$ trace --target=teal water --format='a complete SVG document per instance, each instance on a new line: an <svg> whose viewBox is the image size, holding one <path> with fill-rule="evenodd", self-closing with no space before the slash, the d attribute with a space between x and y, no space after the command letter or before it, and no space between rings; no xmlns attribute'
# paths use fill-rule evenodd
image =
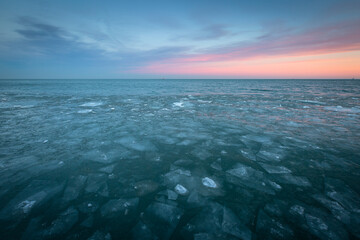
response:
<svg viewBox="0 0 360 240"><path fill-rule="evenodd" d="M360 103L360 82L352 80L0 80L0 239L360 239Z"/></svg>

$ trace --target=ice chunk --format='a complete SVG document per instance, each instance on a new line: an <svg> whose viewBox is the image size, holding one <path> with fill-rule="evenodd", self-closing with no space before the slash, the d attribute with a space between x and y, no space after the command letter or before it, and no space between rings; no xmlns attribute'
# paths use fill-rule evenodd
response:
<svg viewBox="0 0 360 240"><path fill-rule="evenodd" d="M32 201L26 200L24 201L20 203L19 202L18 208L22 209L24 213L25 214L29 213L31 209L34 205L36 202L37 201Z"/></svg>
<svg viewBox="0 0 360 240"><path fill-rule="evenodd" d="M213 162L210 166L214 169L219 171L223 171L222 170L221 164L217 161Z"/></svg>
<svg viewBox="0 0 360 240"><path fill-rule="evenodd" d="M325 191L327 196L332 199L338 202L339 203L346 209L353 212L360 213L360 195L355 192L346 184L342 181L337 179L327 178L325 180Z"/></svg>
<svg viewBox="0 0 360 240"><path fill-rule="evenodd" d="M198 184L197 183L197 178L188 175L191 175L190 171L186 171L177 169L169 172L164 175L164 183L169 189L173 189L177 184L179 184L188 189L191 190L196 188Z"/></svg>
<svg viewBox="0 0 360 240"><path fill-rule="evenodd" d="M85 103L79 106L84 107L94 107L103 105L103 103L101 102L89 102Z"/></svg>
<svg viewBox="0 0 360 240"><path fill-rule="evenodd" d="M355 107L349 108L345 108L341 106L327 106L329 107L324 107L325 110L338 112L351 113L360 113L360 109L359 109Z"/></svg>
<svg viewBox="0 0 360 240"><path fill-rule="evenodd" d="M252 234L250 230L247 227L241 223L237 216L229 209L224 207L223 211L222 226L222 230L227 233L238 238L246 240L251 240L252 238Z"/></svg>
<svg viewBox="0 0 360 240"><path fill-rule="evenodd" d="M312 197L321 203L328 209L329 209L336 218L345 224L350 224L351 219L350 214L350 212L344 209L338 202L334 201L331 200L322 195L318 194L314 195Z"/></svg>
<svg viewBox="0 0 360 240"><path fill-rule="evenodd" d="M287 225L286 224L271 218L264 212L260 209L257 219L256 226L256 230L257 236L261 239L293 239L294 237L294 233L292 229Z"/></svg>
<svg viewBox="0 0 360 240"><path fill-rule="evenodd" d="M281 217L286 210L287 208L287 203L284 201L279 200L275 200L271 203L269 203L265 205L264 209L268 214L272 216Z"/></svg>
<svg viewBox="0 0 360 240"><path fill-rule="evenodd" d="M259 151L260 152L256 155L259 157L263 160L270 162L277 162L281 161L284 156L284 152L282 150L278 149L266 149Z"/></svg>
<svg viewBox="0 0 360 240"><path fill-rule="evenodd" d="M144 180L139 182L138 182L134 184L134 188L136 192L137 196L144 196L151 193L156 191L158 189L159 185L159 184L151 180Z"/></svg>
<svg viewBox="0 0 360 240"><path fill-rule="evenodd" d="M212 202L205 207L193 218L189 222L184 228L184 232L188 232L190 234L195 234L200 232L209 234L226 239L230 239L230 236L242 239L251 239L252 235L251 231L244 225L241 222L235 214L230 209L226 208L219 204L214 202Z"/></svg>
<svg viewBox="0 0 360 240"><path fill-rule="evenodd" d="M64 202L68 202L73 200L76 199L83 188L88 177L80 175L76 177L71 177L68 182L67 186L65 189L63 198Z"/></svg>
<svg viewBox="0 0 360 240"><path fill-rule="evenodd" d="M167 190L168 195L168 199L171 200L176 200L178 198L178 194L175 192L171 190Z"/></svg>
<svg viewBox="0 0 360 240"><path fill-rule="evenodd" d="M163 239L169 239L172 234L177 226L184 211L182 209L168 204L154 202L145 210L143 220L149 228L158 238Z"/></svg>
<svg viewBox="0 0 360 240"><path fill-rule="evenodd" d="M94 222L94 216L90 215L92 216L90 216L83 221L80 225L80 226L88 228L91 228L93 226Z"/></svg>
<svg viewBox="0 0 360 240"><path fill-rule="evenodd" d="M205 160L212 156L210 152L208 150L201 148L197 149L196 149L192 151L192 153L195 157L199 158L199 159L204 161Z"/></svg>
<svg viewBox="0 0 360 240"><path fill-rule="evenodd" d="M121 199L109 200L106 204L101 207L101 216L104 218L110 218L110 219L119 217L127 215L136 210L137 207L139 202L139 198L132 198L130 199Z"/></svg>
<svg viewBox="0 0 360 240"><path fill-rule="evenodd" d="M184 102L177 102L173 103L173 106L176 107L182 107L180 108L184 107Z"/></svg>
<svg viewBox="0 0 360 240"><path fill-rule="evenodd" d="M158 238L156 237L155 237L151 231L148 226L141 221L140 220L132 230L132 239L139 240L153 240Z"/></svg>
<svg viewBox="0 0 360 240"><path fill-rule="evenodd" d="M226 174L226 179L227 181L236 185L248 187L256 190L264 192L270 194L275 194L274 189L274 184L270 184L270 182L265 176L263 173L248 166L239 163L237 164L236 164L234 168L227 171Z"/></svg>
<svg viewBox="0 0 360 240"><path fill-rule="evenodd" d="M23 190L12 199L0 212L0 220L13 221L15 225L23 219L27 217L32 213L34 209L38 209L45 206L50 200L59 195L62 191L64 187L64 183L60 183L52 181L40 180L34 180Z"/></svg>
<svg viewBox="0 0 360 240"><path fill-rule="evenodd" d="M302 187L311 187L311 184L307 178L302 176L295 176L291 174L280 174L282 175L278 175L277 178L279 182L287 184L290 184Z"/></svg>
<svg viewBox="0 0 360 240"><path fill-rule="evenodd" d="M176 200L178 198L178 194L175 192L169 189L162 191L157 194L162 195L166 196L169 200Z"/></svg>
<svg viewBox="0 0 360 240"><path fill-rule="evenodd" d="M289 210L291 214L295 215L304 216L304 212L305 210L303 206L298 205L295 205L291 206Z"/></svg>
<svg viewBox="0 0 360 240"><path fill-rule="evenodd" d="M82 109L84 110L79 110L78 113L83 114L89 113L93 113L94 111L91 109Z"/></svg>
<svg viewBox="0 0 360 240"><path fill-rule="evenodd" d="M110 165L99 169L100 172L102 172L110 174L113 172L115 165L115 164L111 165Z"/></svg>
<svg viewBox="0 0 360 240"><path fill-rule="evenodd" d="M191 177L189 176L191 176L191 172L189 170L177 169L172 172L174 173L183 175Z"/></svg>
<svg viewBox="0 0 360 240"><path fill-rule="evenodd" d="M62 235L66 234L77 222L79 218L79 214L77 210L73 207L68 208L68 209L61 213L59 217L55 220L54 220L49 228L45 230L44 234L45 238L55 238Z"/></svg>
<svg viewBox="0 0 360 240"><path fill-rule="evenodd" d="M331 221L328 223L323 220L325 219L330 220L326 218L322 218L318 216L314 216L309 214L305 214L305 216L306 222L309 227L311 232L319 238L322 239L332 239L337 240L348 239L348 235L345 230L340 227L342 226L335 226L339 224L331 224ZM332 226L327 225L330 223Z"/></svg>
<svg viewBox="0 0 360 240"><path fill-rule="evenodd" d="M116 151L114 154L114 152L104 153L96 149L95 149L85 153L82 157L84 159L88 161L91 161L99 163L107 164L112 163L115 159L113 155L116 155Z"/></svg>
<svg viewBox="0 0 360 240"><path fill-rule="evenodd" d="M102 196L107 197L109 193L108 192L107 180L107 176L104 174L89 174L86 188L85 189L86 192L91 193L97 193Z"/></svg>
<svg viewBox="0 0 360 240"><path fill-rule="evenodd" d="M139 140L131 136L126 136L128 137L124 137L116 141L121 144L125 147L130 149L143 152L144 151L156 151L157 149L150 141L146 140Z"/></svg>
<svg viewBox="0 0 360 240"><path fill-rule="evenodd" d="M283 166L276 166L268 164L263 163L259 163L268 173L273 174L288 173L292 173L290 172L292 171L287 168Z"/></svg>
<svg viewBox="0 0 360 240"><path fill-rule="evenodd" d="M112 240L110 233L100 232L102 231L96 231L92 236L87 239L88 240Z"/></svg>
<svg viewBox="0 0 360 240"><path fill-rule="evenodd" d="M323 211L318 208L310 207L312 206L300 205L296 204L290 208L289 213L291 214L287 219L299 226L304 230L314 235L320 239L348 239L348 234L341 223L336 220L328 213Z"/></svg>
<svg viewBox="0 0 360 240"><path fill-rule="evenodd" d="M194 162L191 160L185 159L182 159L175 161L174 164L175 165L183 167L187 167L193 165Z"/></svg>
<svg viewBox="0 0 360 240"><path fill-rule="evenodd" d="M207 201L207 199L199 194L197 191L192 191L189 195L188 199L187 200L187 204L191 206L197 207L206 205Z"/></svg>
<svg viewBox="0 0 360 240"><path fill-rule="evenodd" d="M197 233L195 234L194 235L194 240L214 240L219 239L218 237L213 235L214 234L204 233Z"/></svg>
<svg viewBox="0 0 360 240"><path fill-rule="evenodd" d="M256 161L256 155L249 149L241 149L240 152L242 155L244 157L253 161Z"/></svg>
<svg viewBox="0 0 360 240"><path fill-rule="evenodd" d="M183 186L181 184L177 184L175 187L175 192L181 195L185 195L188 194L188 190Z"/></svg>
<svg viewBox="0 0 360 240"><path fill-rule="evenodd" d="M182 146L187 146L195 144L197 141L193 139L184 139L184 140L178 143L177 144L177 145Z"/></svg>
<svg viewBox="0 0 360 240"><path fill-rule="evenodd" d="M203 178L202 179L202 184L207 187L212 188L217 188L217 183L216 185L215 181L210 178L206 177L205 177Z"/></svg>

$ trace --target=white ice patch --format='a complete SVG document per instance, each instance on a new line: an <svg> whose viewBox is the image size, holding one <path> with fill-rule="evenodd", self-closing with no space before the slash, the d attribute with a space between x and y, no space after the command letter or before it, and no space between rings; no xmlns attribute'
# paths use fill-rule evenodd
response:
<svg viewBox="0 0 360 240"><path fill-rule="evenodd" d="M290 172L293 172L289 169L283 166L276 166L263 163L260 163L260 164L268 173L273 174L292 173Z"/></svg>
<svg viewBox="0 0 360 240"><path fill-rule="evenodd" d="M85 103L79 106L86 107L94 107L99 106L104 104L101 102L89 102Z"/></svg>
<svg viewBox="0 0 360 240"><path fill-rule="evenodd" d="M351 113L360 113L360 109L359 109L355 107L349 108L345 108L341 106L327 106L329 107L324 107L325 110L332 111L340 112Z"/></svg>
<svg viewBox="0 0 360 240"><path fill-rule="evenodd" d="M185 195L189 192L188 191L185 187L180 184L177 184L175 187L175 192L181 195Z"/></svg>
<svg viewBox="0 0 360 240"><path fill-rule="evenodd" d="M182 102L176 102L172 104L174 105L172 106L177 107L182 107L180 108L184 107L184 103Z"/></svg>
<svg viewBox="0 0 360 240"><path fill-rule="evenodd" d="M86 109L84 110L79 110L78 113L82 114L91 113L94 111L91 109Z"/></svg>
<svg viewBox="0 0 360 240"><path fill-rule="evenodd" d="M187 176L191 176L191 172L188 170L186 170L178 169L173 172L175 173Z"/></svg>
<svg viewBox="0 0 360 240"><path fill-rule="evenodd" d="M207 177L203 178L202 179L202 184L207 187L212 188L216 188L217 186L217 185L214 180L211 179Z"/></svg>
<svg viewBox="0 0 360 240"><path fill-rule="evenodd" d="M29 212L30 212L31 209L36 202L37 201L32 201L26 200L24 201L20 203L19 203L18 207L22 209L25 214Z"/></svg>

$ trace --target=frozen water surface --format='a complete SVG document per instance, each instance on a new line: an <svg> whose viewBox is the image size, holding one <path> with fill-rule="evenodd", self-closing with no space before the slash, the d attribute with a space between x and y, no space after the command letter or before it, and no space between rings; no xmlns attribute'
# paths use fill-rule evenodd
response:
<svg viewBox="0 0 360 240"><path fill-rule="evenodd" d="M0 239L360 239L360 160L360 85L358 81L340 80L85 80L0 80Z"/></svg>

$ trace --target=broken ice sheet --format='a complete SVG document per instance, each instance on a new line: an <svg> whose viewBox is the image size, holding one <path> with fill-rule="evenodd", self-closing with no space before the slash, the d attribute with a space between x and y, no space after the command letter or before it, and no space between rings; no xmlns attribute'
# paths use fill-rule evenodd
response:
<svg viewBox="0 0 360 240"><path fill-rule="evenodd" d="M25 235L37 239L42 239L41 235L70 207L79 211L79 220L69 231L56 239L103 239L109 233L115 238L133 238L131 231L139 232L138 239L157 238L162 229L154 227L162 221L145 213L147 208L158 203L184 210L183 214L169 238L178 239L184 227L190 226L184 239L237 239L241 230L237 221L225 210L213 213L208 207L212 201L233 212L242 224L253 231L252 238L283 236L289 226L294 232L293 238L306 237L320 239L347 237L341 231L346 231L350 239L359 239L360 211L358 179L359 133L359 112L353 110L359 106L359 84L346 81L253 81L193 80L190 85L185 81L142 81L132 80L130 85L125 81L101 81L100 88L93 88L86 80L75 83L76 88L69 87L70 83L58 84L52 81L50 92L46 81L26 81L26 87L17 87L20 80L9 82L3 80L0 92L1 138L0 151L0 239L17 239ZM126 201L139 196L138 206L134 208L116 204L119 199ZM178 183L188 190L187 195L180 195L174 191ZM212 224L204 217L192 222L198 214L209 217ZM39 179L38 188L30 183ZM257 214L262 210L269 218ZM56 185L64 185L59 192ZM305 99L312 102L300 102Z"/></svg>

